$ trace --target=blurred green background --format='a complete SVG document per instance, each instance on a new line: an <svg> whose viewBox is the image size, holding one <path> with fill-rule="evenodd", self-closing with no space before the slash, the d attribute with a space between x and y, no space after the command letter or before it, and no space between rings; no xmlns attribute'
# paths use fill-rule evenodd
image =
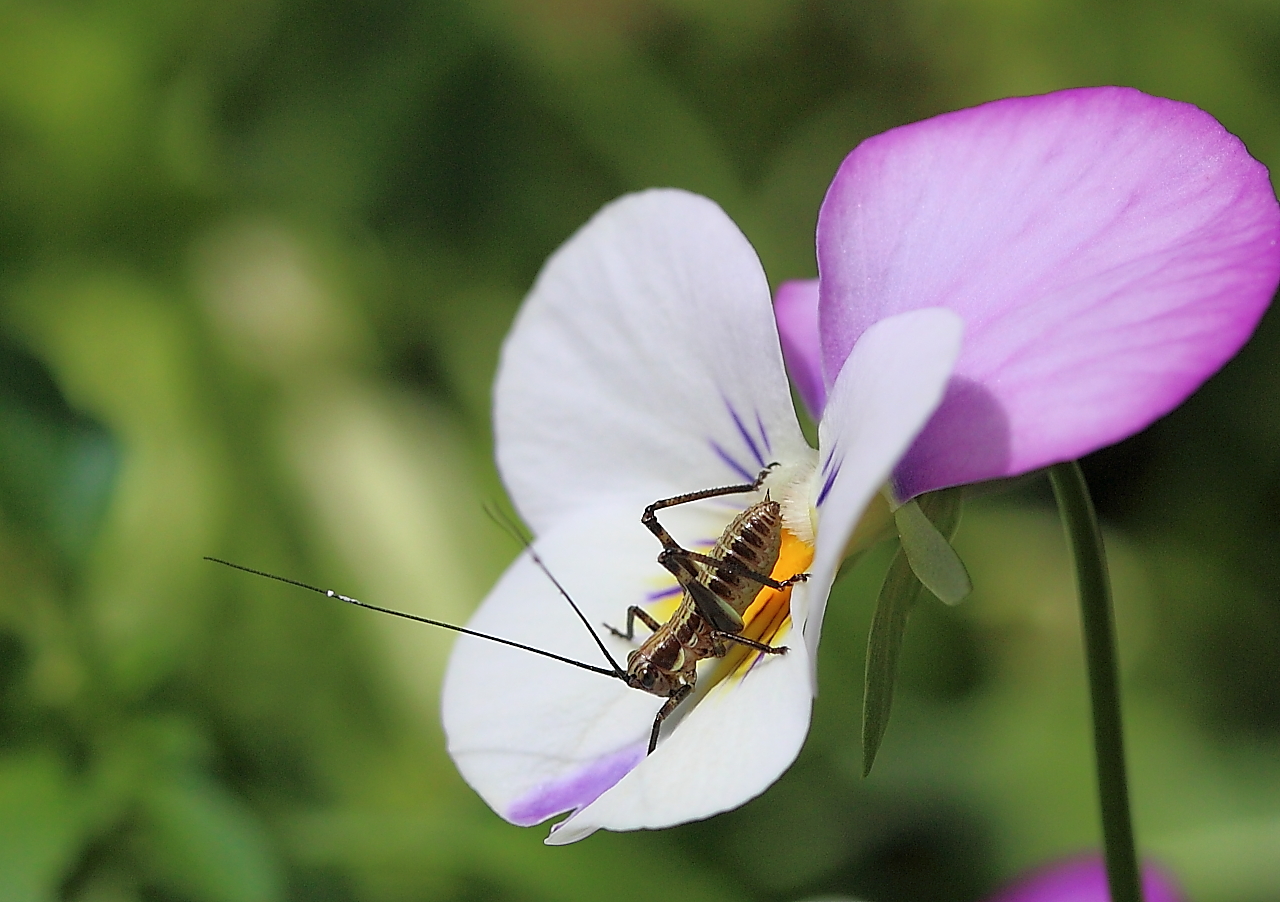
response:
<svg viewBox="0 0 1280 902"><path fill-rule="evenodd" d="M450 638L202 563L209 553L338 588L382 605L461 622L518 549L481 512L503 494L492 465L488 394L500 339L542 260L601 204L629 189L672 184L711 195L744 227L774 280L814 274L812 235L818 205L836 164L861 139L891 126L994 98L1085 84L1121 83L1202 105L1273 168L1280 163L1280 5L1266 0L880 0L876 2L728 0L226 0L5 0L0 5L0 899L92 902L354 902L358 900L785 900L841 891L879 902L973 901L1024 867L1097 843L1086 698L1071 581L1047 489L1038 479L970 503L958 540L978 590L957 610L926 604L911 623L896 715L872 777L861 780L858 732L863 644L886 553L874 555L837 587L826 628L814 729L798 764L763 797L724 817L659 833L596 836L570 849L544 848L545 830L506 826L463 785L444 752L436 708ZM1263 902L1280 898L1280 331L1273 316L1239 358L1169 419L1086 462L1107 525L1117 588L1137 824L1144 846L1180 876L1197 902Z"/></svg>

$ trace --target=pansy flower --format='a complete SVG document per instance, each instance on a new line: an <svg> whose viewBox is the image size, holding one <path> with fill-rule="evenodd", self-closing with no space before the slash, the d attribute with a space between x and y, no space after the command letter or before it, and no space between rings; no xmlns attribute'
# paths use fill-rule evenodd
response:
<svg viewBox="0 0 1280 902"><path fill-rule="evenodd" d="M960 318L946 310L920 310L887 319L867 331L833 386L817 452L807 444L797 422L774 323L769 286L750 243L714 202L677 190L656 190L622 198L602 210L547 262L505 342L495 389L495 440L500 470L519 512L534 532L536 553L594 624L622 625L628 606L640 603L664 620L679 599L674 577L656 563L660 546L639 521L642 510L655 500L695 490L748 482L772 464L761 490L668 509L662 521L684 547L704 552L746 505L767 495L781 504L785 527L775 579L808 572L809 580L782 590L765 590L745 618L751 638L788 649L787 655L733 654L703 666L697 693L677 709L654 753L646 755L651 724L664 699L529 653L462 636L450 661L442 707L450 751L467 781L507 820L528 825L570 810L549 841L569 842L602 827L619 830L672 825L735 807L767 787L795 759L808 728L813 667L825 599L852 527L941 399L960 341ZM528 553L510 567L468 626L599 666L603 655ZM614 658L625 659L636 644L605 633Z"/></svg>
<svg viewBox="0 0 1280 902"><path fill-rule="evenodd" d="M627 196L603 209L548 260L507 337L494 390L496 454L511 500L536 537L486 599L468 626L606 670L611 668L548 574L574 598L592 624L622 625L632 604L663 621L674 609L680 594L639 514L657 499L766 477L759 490L669 508L662 521L685 549L705 552L745 506L767 497L781 504L785 526L775 580L808 572L808 582L762 591L745 615L744 635L790 652L768 656L741 647L699 666L698 690L667 721L655 752L646 754L652 718L665 701L617 680L481 639L460 637L447 672L442 712L450 751L465 779L503 818L527 826L567 812L547 841L569 843L599 829L657 828L709 816L757 796L795 759L808 729L817 645L828 592L855 528L881 488L894 505L926 489L1026 470L1114 441L1167 410L1234 352L1250 331L1275 286L1277 216L1265 171L1209 116L1184 105L1115 89L1000 102L899 129L860 145L842 168L822 210L819 232L820 290L810 282L781 292L776 326L768 284L749 242L712 201L672 189ZM820 416L817 451L805 443L792 407L778 328L800 391ZM636 645L605 631L601 641L621 661Z"/></svg>

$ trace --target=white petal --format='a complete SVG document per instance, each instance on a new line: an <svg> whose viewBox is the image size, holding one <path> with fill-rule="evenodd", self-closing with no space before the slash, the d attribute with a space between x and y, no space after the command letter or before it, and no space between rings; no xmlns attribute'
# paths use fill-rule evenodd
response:
<svg viewBox="0 0 1280 902"><path fill-rule="evenodd" d="M443 689L442 715L450 752L467 782L504 818L526 826L587 804L644 758L653 718L664 699L628 687L624 682L479 638L460 636L451 657ZM660 546L638 521L647 497L581 511L538 539L535 549L598 631L604 622L625 627L626 608L674 581L655 561ZM468 624L470 629L517 641L596 666L608 666L598 647L551 582L525 554L508 570ZM730 504L709 502L664 512L663 521L679 541L692 545L700 538L715 538L736 512ZM620 663L648 632L638 623L638 640L632 643L606 634L601 637ZM690 716L659 745L660 752L698 719Z"/></svg>
<svg viewBox="0 0 1280 902"><path fill-rule="evenodd" d="M495 387L495 441L500 472L523 518L540 534L562 514L610 495L629 494L649 497L750 480L770 461L798 456L805 450L792 405L774 321L769 288L755 252L740 231L712 201L682 191L663 189L626 196L606 206L546 262L505 343Z"/></svg>
<svg viewBox="0 0 1280 902"><path fill-rule="evenodd" d="M928 308L889 317L868 328L855 344L832 389L819 430L819 529L807 593L793 595L793 618L798 600L811 600L811 608L804 613L806 642L812 659L816 652L827 597L850 533L877 490L884 485L894 467L939 404L960 350L963 322L957 314L941 308Z"/></svg>
<svg viewBox="0 0 1280 902"><path fill-rule="evenodd" d="M581 839L598 829L625 830L660 828L704 818L739 806L768 788L793 763L803 744L810 723L811 703L808 654L794 629L787 634L788 654L763 657L741 681L724 680L708 693L651 756L591 805L552 829L548 844L564 844Z"/></svg>
<svg viewBox="0 0 1280 902"><path fill-rule="evenodd" d="M573 779L609 756L643 754L643 744L661 699L630 689L624 682L473 637L460 636L451 657L442 694L442 716L450 752L467 782L501 815L519 824L537 823L563 808L537 814L530 809L529 798L538 788ZM646 583L659 577L655 556L658 545L638 523L637 510L624 512L586 512L539 538L535 547L547 566L571 595L621 664L630 647L604 632L602 621L624 627L627 606L642 600ZM509 568L468 624L468 628L526 644L596 666L609 667L593 639L548 578L525 553Z"/></svg>

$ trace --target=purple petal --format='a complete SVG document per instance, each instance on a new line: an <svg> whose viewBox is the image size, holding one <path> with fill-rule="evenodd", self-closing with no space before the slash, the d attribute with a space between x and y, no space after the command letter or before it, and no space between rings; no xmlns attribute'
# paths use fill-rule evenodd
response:
<svg viewBox="0 0 1280 902"><path fill-rule="evenodd" d="M896 312L927 306L949 306L966 320L965 344L948 397L894 474L903 498L944 486L1016 474L1081 455L1131 435L1175 407L1240 348L1267 307L1280 277L1280 212L1265 168L1209 115L1190 105L1123 88L1092 88L1002 100L902 127L865 141L844 160L819 216L820 319L825 380L829 387L853 344L869 325Z"/></svg>
<svg viewBox="0 0 1280 902"><path fill-rule="evenodd" d="M818 280L789 280L778 287L774 300L774 311L786 368L809 414L815 421L820 419L826 400L826 385L823 379L819 329L818 306L819 297Z"/></svg>
<svg viewBox="0 0 1280 902"><path fill-rule="evenodd" d="M987 902L1109 902L1110 896L1104 865L1101 856L1093 855L1052 865L1035 872L991 897ZM1148 864L1143 867L1142 887L1145 902L1183 902L1184 897L1171 878L1157 867Z"/></svg>

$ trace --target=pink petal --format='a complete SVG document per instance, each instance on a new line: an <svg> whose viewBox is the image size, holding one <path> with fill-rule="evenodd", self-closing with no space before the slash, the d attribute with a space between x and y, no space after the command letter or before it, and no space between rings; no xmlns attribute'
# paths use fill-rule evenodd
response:
<svg viewBox="0 0 1280 902"><path fill-rule="evenodd" d="M1035 872L1026 878L996 894L987 902L1109 902L1110 896L1104 865L1100 856L1093 855L1053 865ZM1145 902L1181 902L1184 898L1170 877L1158 868L1148 864L1143 869L1142 889Z"/></svg>
<svg viewBox="0 0 1280 902"><path fill-rule="evenodd" d="M819 298L818 279L789 281L779 285L774 298L774 311L786 369L810 415L815 421L820 419L826 400L826 385L823 379L819 333L818 302Z"/></svg>
<svg viewBox="0 0 1280 902"><path fill-rule="evenodd" d="M892 130L860 144L844 161L823 203L818 226L822 352L828 387L862 331L885 316L920 307L949 306L966 320L965 344L947 399L895 473L896 488L903 498L940 487L1019 473L1078 456L1131 435L1175 407L1239 350L1268 305L1280 276L1280 214L1266 169L1209 115L1192 106L1124 88L1090 88L997 101Z"/></svg>

